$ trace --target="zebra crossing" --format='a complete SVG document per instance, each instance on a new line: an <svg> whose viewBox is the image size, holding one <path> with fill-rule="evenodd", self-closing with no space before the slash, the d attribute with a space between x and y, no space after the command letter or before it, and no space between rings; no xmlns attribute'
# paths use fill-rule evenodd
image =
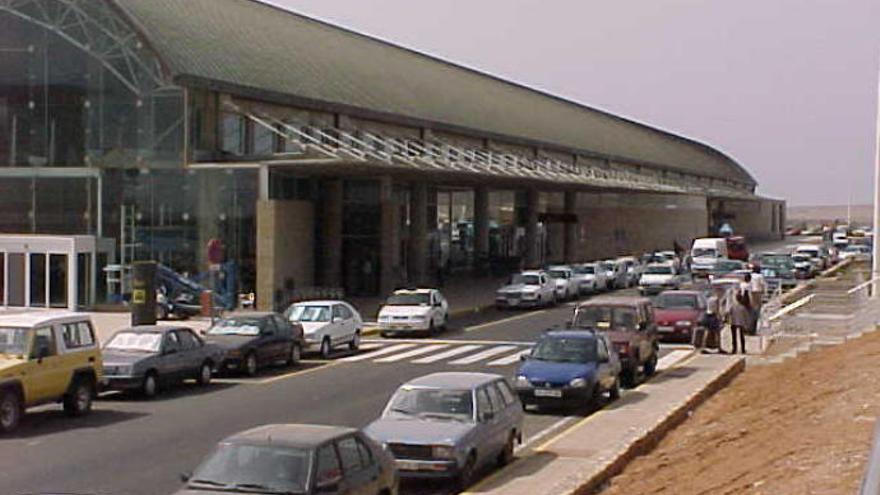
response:
<svg viewBox="0 0 880 495"><path fill-rule="evenodd" d="M493 367L509 366L519 362L521 355L528 353L533 343L524 342L482 341L435 341L427 340L418 342L408 342L364 341L358 354L339 359L343 362L370 362L384 364L406 362L413 364L432 364L439 363L454 366L483 365Z"/></svg>

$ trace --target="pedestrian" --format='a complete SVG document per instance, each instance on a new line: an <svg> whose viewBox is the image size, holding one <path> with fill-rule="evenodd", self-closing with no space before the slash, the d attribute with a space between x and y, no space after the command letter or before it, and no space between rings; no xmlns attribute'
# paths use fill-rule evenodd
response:
<svg viewBox="0 0 880 495"><path fill-rule="evenodd" d="M760 320L764 297L767 289L766 280L760 272L760 268L754 265L753 270L754 273L750 274L751 280L749 284L749 288L752 312L752 321L753 325L750 329L750 333L754 336L757 332L757 325Z"/></svg>
<svg viewBox="0 0 880 495"><path fill-rule="evenodd" d="M737 354L737 343L739 342L743 354L746 354L745 343L745 331L751 327L752 323L752 319L751 298L749 288L751 280L750 274L746 274L744 281L740 286L733 303L733 307L731 311L731 336L732 354Z"/></svg>
<svg viewBox="0 0 880 495"><path fill-rule="evenodd" d="M694 335L694 340L693 344L696 350L702 353L707 353L709 348L719 350L720 332L722 324L721 306L720 295L714 288L707 299L707 305L706 314L703 322L702 329L698 328Z"/></svg>

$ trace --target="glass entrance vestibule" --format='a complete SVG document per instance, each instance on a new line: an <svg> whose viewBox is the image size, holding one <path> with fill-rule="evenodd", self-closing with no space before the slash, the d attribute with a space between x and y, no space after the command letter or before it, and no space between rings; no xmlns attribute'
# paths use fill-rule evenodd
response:
<svg viewBox="0 0 880 495"><path fill-rule="evenodd" d="M3 307L62 308L73 310L93 305L102 289L98 276L101 267L112 261L113 251L112 241L102 242L92 236L0 235L0 303Z"/></svg>

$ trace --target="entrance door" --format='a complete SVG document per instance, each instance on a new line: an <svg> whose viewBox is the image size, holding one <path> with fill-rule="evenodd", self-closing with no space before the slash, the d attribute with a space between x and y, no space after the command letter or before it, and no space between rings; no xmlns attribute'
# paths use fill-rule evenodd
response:
<svg viewBox="0 0 880 495"><path fill-rule="evenodd" d="M6 283L8 286L8 298L7 305L12 306L24 306L25 302L25 278L27 274L25 270L25 254L21 253L7 253L8 261L8 272L6 275Z"/></svg>

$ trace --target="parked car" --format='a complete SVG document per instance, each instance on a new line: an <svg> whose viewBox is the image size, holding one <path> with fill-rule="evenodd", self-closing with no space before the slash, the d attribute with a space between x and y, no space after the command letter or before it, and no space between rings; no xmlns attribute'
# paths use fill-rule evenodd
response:
<svg viewBox="0 0 880 495"><path fill-rule="evenodd" d="M379 445L359 431L347 427L286 424L282 425L265 425L241 432L221 440L215 449L192 474L182 476L187 484L175 495L216 495L234 493L273 494L377 494L398 495L399 481L392 457Z"/></svg>
<svg viewBox="0 0 880 495"><path fill-rule="evenodd" d="M607 286L609 290L613 290L626 288L628 284L628 276L625 265L615 260L607 260L603 261L606 269Z"/></svg>
<svg viewBox="0 0 880 495"><path fill-rule="evenodd" d="M829 256L827 251L823 246L816 244L804 244L796 247L795 254L800 254L805 255L812 259L817 267L817 270L821 272L829 268L830 264Z"/></svg>
<svg viewBox="0 0 880 495"><path fill-rule="evenodd" d="M547 306L556 304L556 290L555 283L544 271L525 271L512 275L508 283L496 292L496 307L500 309L507 308Z"/></svg>
<svg viewBox="0 0 880 495"><path fill-rule="evenodd" d="M871 261L872 257L872 250L870 246L864 245L850 245L841 251L840 256L841 260L852 258L856 261Z"/></svg>
<svg viewBox="0 0 880 495"><path fill-rule="evenodd" d="M727 258L744 262L748 262L750 255L747 246L745 238L741 236L730 236L725 239L727 244Z"/></svg>
<svg viewBox="0 0 880 495"><path fill-rule="evenodd" d="M280 314L267 312L248 312L232 314L218 321L205 332L207 342L218 345L225 353L218 371L241 372L254 377L261 368L281 361L290 366L298 363L305 344L303 326L297 323L292 323Z"/></svg>
<svg viewBox="0 0 880 495"><path fill-rule="evenodd" d="M676 269L671 263L656 263L647 266L639 281L639 295L651 295L660 293L664 290L675 289L679 289L681 281Z"/></svg>
<svg viewBox="0 0 880 495"><path fill-rule="evenodd" d="M7 433L16 429L25 410L42 404L62 402L64 411L68 416L81 416L90 412L102 375L102 354L89 316L65 311L33 311L0 315L0 433Z"/></svg>
<svg viewBox="0 0 880 495"><path fill-rule="evenodd" d="M676 271L680 272L682 271L681 260L678 255L673 251L669 250L665 250L658 253L662 260L659 262L666 262L672 264L676 270Z"/></svg>
<svg viewBox="0 0 880 495"><path fill-rule="evenodd" d="M690 251L691 263L691 271L694 277L708 277L714 268L718 260L724 259L728 258L728 244L726 240L722 238L699 238L694 240Z"/></svg>
<svg viewBox="0 0 880 495"><path fill-rule="evenodd" d="M223 361L223 351L214 344L207 344L189 328L165 326L137 326L118 331L104 344L103 384L107 389L127 391L138 391L147 397L154 397L162 386L170 385L186 379L195 379L199 385L208 385L211 381L215 368Z"/></svg>
<svg viewBox="0 0 880 495"><path fill-rule="evenodd" d="M643 271L643 265L635 257L629 256L621 257L616 260L618 263L622 264L626 272L626 287L633 287L637 285Z"/></svg>
<svg viewBox="0 0 880 495"><path fill-rule="evenodd" d="M523 408L514 391L505 378L499 375L482 373L443 372L417 378L400 386L388 403L381 417L367 427L364 432L378 442L387 446L396 459L396 465L402 477L435 478L454 479L459 489L464 489L472 482L474 474L491 465L504 465L513 460L515 443L521 443L523 432Z"/></svg>
<svg viewBox="0 0 880 495"><path fill-rule="evenodd" d="M578 286L580 294L592 293L593 294L607 289L607 281L605 271L601 269L598 263L581 263L573 266L574 278Z"/></svg>
<svg viewBox="0 0 880 495"><path fill-rule="evenodd" d="M378 322L382 336L389 336L400 333L424 333L433 334L438 331L446 328L448 321L448 303L439 290L426 288L396 290L388 298L380 310L378 316Z"/></svg>
<svg viewBox="0 0 880 495"><path fill-rule="evenodd" d="M345 301L335 300L319 300L295 303L286 310L285 317L292 323L302 326L304 334L304 351L318 351L324 359L331 357L334 348L343 345L354 352L359 348L363 323L361 315L354 307Z"/></svg>
<svg viewBox="0 0 880 495"><path fill-rule="evenodd" d="M832 245L836 248L842 250L846 248L850 243L847 234L846 230L840 231L832 233Z"/></svg>
<svg viewBox="0 0 880 495"><path fill-rule="evenodd" d="M620 397L620 380L621 366L620 361L607 334L578 330L564 331L551 331L542 336L529 355L523 355L523 362L518 370L515 386L521 402L525 405L546 406L559 404L596 406L600 404L603 393L608 393L611 400Z"/></svg>
<svg viewBox="0 0 880 495"><path fill-rule="evenodd" d="M546 271L555 284L557 300L563 301L572 299L577 297L579 293L579 288L573 276L573 272L571 268L567 266L552 266Z"/></svg>
<svg viewBox="0 0 880 495"><path fill-rule="evenodd" d="M807 279L812 278L820 272L820 263L817 258L813 258L809 255L805 253L796 253L792 255L792 260L794 265L796 277L800 279Z"/></svg>
<svg viewBox="0 0 880 495"><path fill-rule="evenodd" d="M705 326L707 307L707 302L703 293L699 291L683 290L663 291L653 302L654 319L661 341L670 342L681 342L688 343L692 342L694 333Z"/></svg>
<svg viewBox="0 0 880 495"><path fill-rule="evenodd" d="M580 304L575 310L571 324L573 329L587 329L606 333L610 339L614 349L619 356L622 368L621 379L624 386L632 386L637 382L640 372L645 376L652 376L656 371L659 348L659 340L650 299L637 297L600 297Z"/></svg>

